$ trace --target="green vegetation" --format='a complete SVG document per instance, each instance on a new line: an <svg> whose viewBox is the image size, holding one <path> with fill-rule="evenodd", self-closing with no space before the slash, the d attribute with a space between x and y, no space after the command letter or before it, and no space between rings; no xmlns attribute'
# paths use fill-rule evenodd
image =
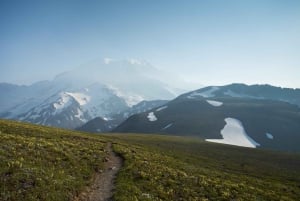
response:
<svg viewBox="0 0 300 201"><path fill-rule="evenodd" d="M108 141L112 141L114 150L120 154L125 160L116 180L116 186L114 198L117 201L152 200L237 200L297 200L300 196L300 155L251 149L211 143L192 138L156 135L113 134L103 135L95 135L4 120L0 120L0 200L72 200L85 186L90 184L92 175L103 167L103 158L107 156L104 147Z"/></svg>
<svg viewBox="0 0 300 201"><path fill-rule="evenodd" d="M103 158L105 155L103 147L105 145L101 138L94 138L94 136L84 135L78 133L65 130L38 126L10 121L0 120L0 196L0 200L26 200L30 201L37 200L69 200L88 184L93 173L101 168Z"/></svg>
<svg viewBox="0 0 300 201"><path fill-rule="evenodd" d="M115 150L123 155L125 159L125 164L117 179L117 190L115 196L116 200L209 200L297 200L300 196L300 155L286 154L229 146L204 142L197 139L152 135L115 135L114 138L118 141L114 146Z"/></svg>

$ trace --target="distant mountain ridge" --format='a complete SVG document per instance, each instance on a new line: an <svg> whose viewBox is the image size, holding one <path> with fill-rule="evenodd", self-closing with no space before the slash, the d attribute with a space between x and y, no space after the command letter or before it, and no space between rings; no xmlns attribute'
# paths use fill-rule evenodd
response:
<svg viewBox="0 0 300 201"><path fill-rule="evenodd" d="M244 98L261 99L265 99L283 101L300 106L300 89L285 88L264 84L266 85L257 85L259 84L253 85L239 84L235 83L237 84L233 84L222 86L210 86L199 89L192 92L188 92L190 98L197 97L197 93L201 96L209 98L210 97L227 97ZM185 97L185 94L184 94L179 97Z"/></svg>
<svg viewBox="0 0 300 201"><path fill-rule="evenodd" d="M300 151L299 145L300 141L300 109L299 105L300 89L286 89L275 87L268 85L253 85L249 86L242 84L233 84L224 86L211 86L183 94L164 105L139 114L133 115L115 129L114 132L150 133L156 133L173 135L194 136L200 137L208 141L235 145L242 146L273 149L289 151Z"/></svg>

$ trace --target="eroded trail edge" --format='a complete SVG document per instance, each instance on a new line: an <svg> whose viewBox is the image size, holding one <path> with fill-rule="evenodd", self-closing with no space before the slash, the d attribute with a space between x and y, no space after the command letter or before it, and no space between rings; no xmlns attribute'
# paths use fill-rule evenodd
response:
<svg viewBox="0 0 300 201"><path fill-rule="evenodd" d="M115 179L117 174L123 163L123 159L115 153L112 149L112 143L107 143L106 149L105 150L108 154L108 155L105 159L104 168L101 172L97 173L94 177L93 184L89 187L77 197L73 200L76 201L107 201L111 200L112 196L113 196L114 184Z"/></svg>

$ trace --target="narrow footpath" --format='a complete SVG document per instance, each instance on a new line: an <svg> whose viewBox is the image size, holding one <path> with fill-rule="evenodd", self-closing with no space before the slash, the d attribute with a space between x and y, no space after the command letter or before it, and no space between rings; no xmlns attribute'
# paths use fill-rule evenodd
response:
<svg viewBox="0 0 300 201"><path fill-rule="evenodd" d="M102 172L97 173L95 174L93 184L89 187L77 197L72 201L110 201L112 197L114 188L114 182L116 175L121 167L123 162L122 158L120 156L116 155L114 151L112 149L112 144L108 143L106 147L105 151L108 152L108 157L103 160L105 160L104 164L104 168Z"/></svg>

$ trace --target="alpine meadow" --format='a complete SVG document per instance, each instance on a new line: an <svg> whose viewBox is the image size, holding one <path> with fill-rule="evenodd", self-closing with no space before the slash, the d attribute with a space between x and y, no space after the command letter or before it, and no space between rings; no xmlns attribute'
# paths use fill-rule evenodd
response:
<svg viewBox="0 0 300 201"><path fill-rule="evenodd" d="M300 129L300 1L294 0L239 0L189 0L141 1L129 0L42 0L0 0L0 201L298 201L300 197Z"/></svg>

